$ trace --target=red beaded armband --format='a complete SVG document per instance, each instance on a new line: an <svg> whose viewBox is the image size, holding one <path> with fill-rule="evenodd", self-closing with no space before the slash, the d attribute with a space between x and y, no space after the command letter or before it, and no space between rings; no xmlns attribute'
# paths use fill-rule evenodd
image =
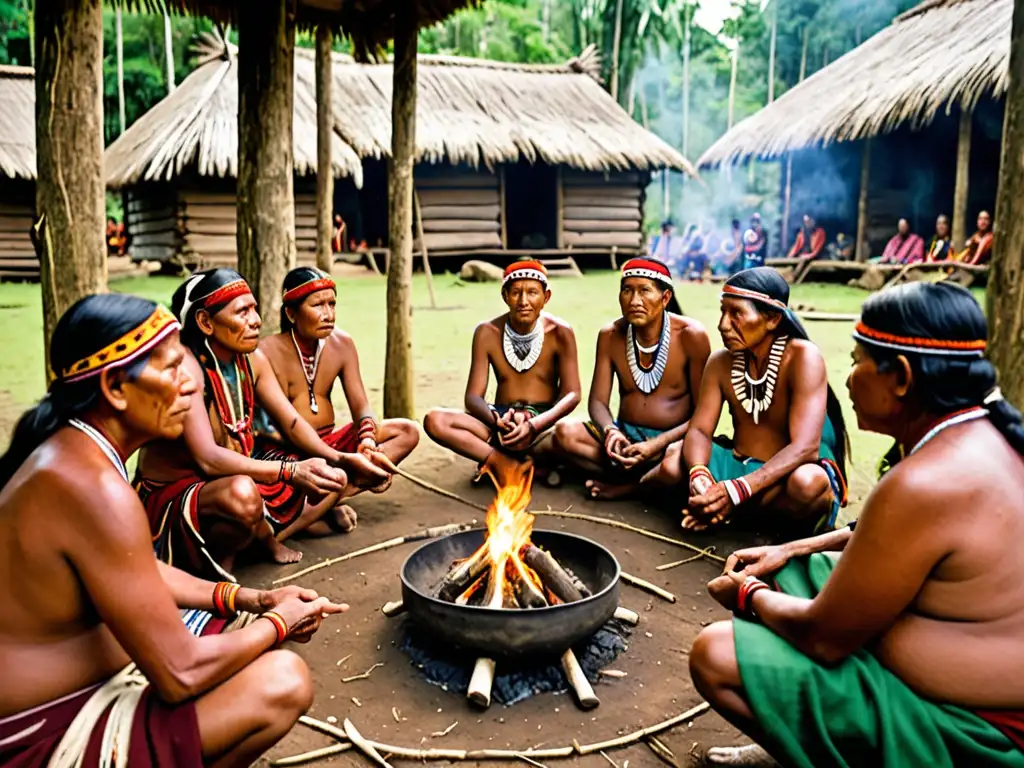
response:
<svg viewBox="0 0 1024 768"><path fill-rule="evenodd" d="M737 609L738 613L750 616L754 616L751 600L752 596L757 592L761 590L770 588L768 584L753 576L748 576L740 587L737 596Z"/></svg>
<svg viewBox="0 0 1024 768"><path fill-rule="evenodd" d="M288 635L288 629L285 620L278 613L271 611L261 614L260 618L268 619L275 627L277 634L276 646L284 642Z"/></svg>
<svg viewBox="0 0 1024 768"><path fill-rule="evenodd" d="M375 421L369 417L364 417L360 422L358 434L359 440L361 442L368 439L371 440L376 441L376 431L377 429Z"/></svg>
<svg viewBox="0 0 1024 768"><path fill-rule="evenodd" d="M237 612L235 605L235 601L237 594L241 587L237 584L230 582L219 582L214 586L213 599L214 612L218 617L223 618L234 616Z"/></svg>

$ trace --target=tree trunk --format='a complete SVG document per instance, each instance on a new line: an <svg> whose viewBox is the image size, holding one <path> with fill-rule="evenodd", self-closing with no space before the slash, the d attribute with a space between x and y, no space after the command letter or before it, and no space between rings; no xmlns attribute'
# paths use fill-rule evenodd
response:
<svg viewBox="0 0 1024 768"><path fill-rule="evenodd" d="M805 79L807 66L807 60L809 40L810 25L808 24L804 26L803 33L803 39L799 75L799 81L801 82Z"/></svg>
<svg viewBox="0 0 1024 768"><path fill-rule="evenodd" d="M952 238L955 250L962 248L968 236L967 231L968 203L973 112L969 109L962 106L959 122L956 171L954 197L952 225Z"/></svg>
<svg viewBox="0 0 1024 768"><path fill-rule="evenodd" d="M871 137L864 140L862 155L862 162L858 206L858 219L855 246L856 261L861 262L866 261L869 255L866 240L869 210L869 194L871 151Z"/></svg>
<svg viewBox="0 0 1024 768"><path fill-rule="evenodd" d="M730 81L728 100L728 117L727 130L731 130L734 124L735 107L739 58L740 38L737 36L732 54Z"/></svg>
<svg viewBox="0 0 1024 768"><path fill-rule="evenodd" d="M101 0L39 0L35 10L37 215L42 220L40 258L44 322L45 359L49 361L49 341L60 315L82 296L107 291L107 268L104 243L105 199L103 168L102 48L103 32Z"/></svg>
<svg viewBox="0 0 1024 768"><path fill-rule="evenodd" d="M618 101L619 63L621 47L621 33L623 4L623 0L616 0L616 10L613 34L610 91L612 98Z"/></svg>
<svg viewBox="0 0 1024 768"><path fill-rule="evenodd" d="M115 6L115 36L117 75L117 83L120 133L124 133L126 126L126 117L124 83L123 41L122 10L119 1Z"/></svg>
<svg viewBox="0 0 1024 768"><path fill-rule="evenodd" d="M384 415L389 418L415 418L412 346L412 309L411 304L413 171L415 156L417 82L417 20L415 11L396 15L395 27L392 99L392 156L389 165L389 245L391 257L387 278L387 302L388 312L384 396Z"/></svg>
<svg viewBox="0 0 1024 768"><path fill-rule="evenodd" d="M688 2L684 8L684 37L683 60L682 103L682 155L689 160L690 106L691 75L690 71L691 47L691 11ZM684 185L687 176L684 174Z"/></svg>
<svg viewBox="0 0 1024 768"><path fill-rule="evenodd" d="M1011 35L1010 78L1006 101L1001 164L996 207L995 236L987 295L989 326L989 358L999 371L999 380L1005 397L1019 408L1024 402L1024 0L1015 0Z"/></svg>
<svg viewBox="0 0 1024 768"><path fill-rule="evenodd" d="M778 10L777 5L780 0L774 0L772 8L772 20L769 55L768 82L768 89L767 100L770 105L774 101L775 81L775 66L777 42L778 22Z"/></svg>
<svg viewBox="0 0 1024 768"><path fill-rule="evenodd" d="M173 50L173 41L170 14L165 11L163 20L164 22L164 34L165 56L168 93L174 92L175 87L174 61Z"/></svg>
<svg viewBox="0 0 1024 768"><path fill-rule="evenodd" d="M239 270L249 283L260 305L264 334L278 332L283 278L296 262L293 178L293 85L295 16L291 0L275 0L266 5L260 14L242 13L239 19L238 80L239 84L237 217L237 245Z"/></svg>
<svg viewBox="0 0 1024 768"><path fill-rule="evenodd" d="M316 39L316 69L315 73L317 108L317 139L318 161L317 184L317 234L316 259L318 268L330 274L332 270L333 260L332 246L334 183L332 160L333 121L332 104L332 90L333 68L332 58L333 32L327 24L317 26Z"/></svg>

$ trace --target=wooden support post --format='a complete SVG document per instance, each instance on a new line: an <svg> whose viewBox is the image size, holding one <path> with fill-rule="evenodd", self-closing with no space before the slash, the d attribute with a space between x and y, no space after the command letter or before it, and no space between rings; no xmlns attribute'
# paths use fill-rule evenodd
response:
<svg viewBox="0 0 1024 768"><path fill-rule="evenodd" d="M282 286L285 275L296 263L294 211L293 110L295 16L292 0L269 0L258 13L240 13L239 18L238 82L239 86L237 216L237 245L239 270L249 283L260 306L264 334L278 333Z"/></svg>
<svg viewBox="0 0 1024 768"><path fill-rule="evenodd" d="M119 135L124 133L126 129L126 115L124 81L123 33L122 10L120 0L115 1L115 38L117 73L118 108L119 118Z"/></svg>
<svg viewBox="0 0 1024 768"><path fill-rule="evenodd" d="M48 362L50 339L60 315L86 294L107 292L107 265L104 242L105 200L103 165L102 49L103 45L102 0L38 0L35 7L36 205L39 220L37 250L40 256L45 357Z"/></svg>
<svg viewBox="0 0 1024 768"><path fill-rule="evenodd" d="M973 112L969 109L962 106L959 121L956 173L952 222L952 234L953 252L962 249L967 238L967 225L971 149Z"/></svg>
<svg viewBox="0 0 1024 768"><path fill-rule="evenodd" d="M868 245L866 241L869 210L869 197L871 150L871 138L866 138L863 143L862 160L858 206L858 217L855 247L856 260L861 263L868 259Z"/></svg>
<svg viewBox="0 0 1024 768"><path fill-rule="evenodd" d="M437 305L435 292L429 260L428 248L426 242L422 220L422 208L419 200L418 193L414 189L413 196L416 232L420 245L424 271L426 277L430 299L432 309L436 309Z"/></svg>
<svg viewBox="0 0 1024 768"><path fill-rule="evenodd" d="M387 276L387 303L388 311L384 395L384 416L390 418L415 418L414 399L414 378L412 352L412 308L411 303L413 170L415 154L417 82L417 14L414 5L408 12L395 15L392 99L392 154L389 166L389 242L390 260Z"/></svg>
<svg viewBox="0 0 1024 768"><path fill-rule="evenodd" d="M995 216L995 235L987 295L989 333L988 357L998 370L1000 384L1006 399L1018 407L1024 406L1024 161L1024 27L1024 0L1015 0L1010 44L1009 83L1005 101L1005 115L1001 161Z"/></svg>
<svg viewBox="0 0 1024 768"><path fill-rule="evenodd" d="M564 250L564 189L563 170L561 165L557 166L556 183L557 208L556 235L556 246L559 251Z"/></svg>
<svg viewBox="0 0 1024 768"><path fill-rule="evenodd" d="M316 199L317 222L316 261L318 268L330 274L333 266L333 250L332 246L334 182L332 156L333 126L332 99L333 64L332 60L333 32L328 24L319 24L316 33L315 76L317 111L317 176Z"/></svg>
<svg viewBox="0 0 1024 768"><path fill-rule="evenodd" d="M788 152L786 158L784 170L785 181L783 207L781 226L781 239L785 250L789 245L789 227L791 215L792 179L792 152Z"/></svg>
<svg viewBox="0 0 1024 768"><path fill-rule="evenodd" d="M505 165L499 166L499 191L500 195L499 208L500 226L502 249L508 250L507 221L506 182L505 169Z"/></svg>

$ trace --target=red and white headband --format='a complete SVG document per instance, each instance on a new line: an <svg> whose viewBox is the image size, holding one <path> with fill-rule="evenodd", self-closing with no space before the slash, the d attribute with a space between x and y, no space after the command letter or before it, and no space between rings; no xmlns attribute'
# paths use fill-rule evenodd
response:
<svg viewBox="0 0 1024 768"><path fill-rule="evenodd" d="M880 331L869 327L861 321L856 326L853 335L855 340L893 350L919 354L927 354L953 356L983 357L987 344L985 339L971 340L944 340L931 338L903 336Z"/></svg>
<svg viewBox="0 0 1024 768"><path fill-rule="evenodd" d="M546 270L543 265L536 261L524 261L514 263L505 269L503 280L503 287L509 283L516 280L526 279L537 280L546 286L548 282L548 276Z"/></svg>
<svg viewBox="0 0 1024 768"><path fill-rule="evenodd" d="M737 298L760 302L781 310L788 310L788 304L767 294L762 292L738 287L727 284L722 287L721 298Z"/></svg>
<svg viewBox="0 0 1024 768"><path fill-rule="evenodd" d="M311 276L311 279L283 293L282 300L285 304L301 301L309 295L318 291L328 289L336 291L336 285L333 279L324 273L313 273L317 276Z"/></svg>
<svg viewBox="0 0 1024 768"><path fill-rule="evenodd" d="M666 266L656 261L640 258L628 260L622 267L622 278L645 278L654 280L662 283L669 288L675 288L670 273Z"/></svg>

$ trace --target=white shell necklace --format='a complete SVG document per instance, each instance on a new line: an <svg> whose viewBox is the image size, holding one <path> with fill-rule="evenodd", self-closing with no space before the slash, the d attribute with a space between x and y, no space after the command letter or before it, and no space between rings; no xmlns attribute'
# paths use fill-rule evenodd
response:
<svg viewBox="0 0 1024 768"><path fill-rule="evenodd" d="M323 346L323 340L318 338L315 352L310 366L307 362L309 356L305 355L298 343L293 328L290 333L294 345L300 362L307 385L309 397L311 413L318 414L318 407L315 394L314 385L319 361Z"/></svg>
<svg viewBox="0 0 1024 768"><path fill-rule="evenodd" d="M910 456L919 450L928 442L934 438L940 433L946 429L967 422L979 419L988 416L989 412L986 408L976 407L951 416L937 424L924 435L915 445L910 452Z"/></svg>
<svg viewBox="0 0 1024 768"><path fill-rule="evenodd" d="M126 483L129 483L128 473L124 463L117 451L108 439L100 432L90 425L78 419L69 419L69 425L83 433L95 443L116 468Z"/></svg>
<svg viewBox="0 0 1024 768"><path fill-rule="evenodd" d="M770 408L778 378L778 373L788 340L788 336L780 336L773 341L769 354L768 366L764 375L758 379L753 379L747 371L747 351L732 352L733 362L731 373L733 390L742 408L752 416L755 424L759 424L760 415L764 413Z"/></svg>
<svg viewBox="0 0 1024 768"><path fill-rule="evenodd" d="M544 341L543 315L536 322L532 330L526 334L520 334L511 327L510 320L506 317L503 335L503 353L508 363L519 373L529 370L538 360L542 350Z"/></svg>
<svg viewBox="0 0 1024 768"><path fill-rule="evenodd" d="M666 368L670 344L670 332L671 318L667 312L662 313L662 328L658 342L654 347L642 347L638 345L632 325L627 325L626 356L629 369L635 384L645 394L651 394L659 385ZM639 361L640 353L655 355L651 368L644 369Z"/></svg>

